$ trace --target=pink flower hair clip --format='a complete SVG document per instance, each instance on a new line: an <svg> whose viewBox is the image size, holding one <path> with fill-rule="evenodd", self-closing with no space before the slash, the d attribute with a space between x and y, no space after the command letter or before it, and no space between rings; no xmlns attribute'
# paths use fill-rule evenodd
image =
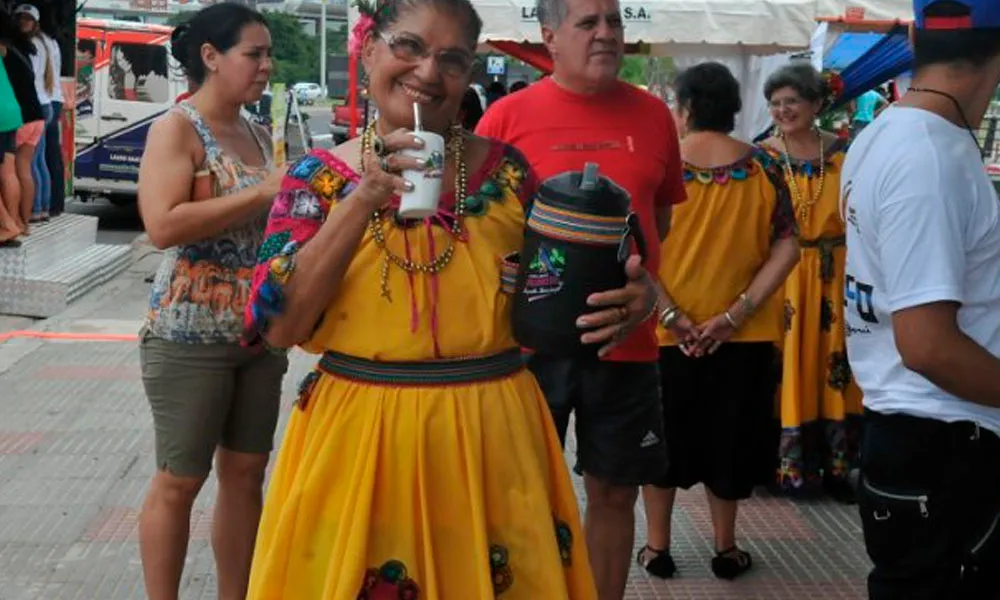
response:
<svg viewBox="0 0 1000 600"><path fill-rule="evenodd" d="M359 12L359 18L353 27L351 33L348 43L348 50L350 54L360 55L366 40L373 32L377 25L377 13L385 7L385 2L379 2L379 0L358 0L354 3Z"/></svg>

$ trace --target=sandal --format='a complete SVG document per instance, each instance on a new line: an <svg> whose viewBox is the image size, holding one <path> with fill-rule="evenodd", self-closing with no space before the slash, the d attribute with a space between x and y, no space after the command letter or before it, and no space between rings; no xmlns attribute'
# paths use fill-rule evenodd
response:
<svg viewBox="0 0 1000 600"><path fill-rule="evenodd" d="M22 242L15 238L0 242L0 248L18 248L22 246Z"/></svg>
<svg viewBox="0 0 1000 600"><path fill-rule="evenodd" d="M752 565L752 560L750 554L745 551L738 549L735 545L730 548L717 553L712 560L711 565L712 570L716 577L721 579L732 580L741 575L750 569Z"/></svg>
<svg viewBox="0 0 1000 600"><path fill-rule="evenodd" d="M645 569L649 574L662 579L669 579L673 577L677 569L674 561L668 550L657 550L646 544L637 554L637 563Z"/></svg>

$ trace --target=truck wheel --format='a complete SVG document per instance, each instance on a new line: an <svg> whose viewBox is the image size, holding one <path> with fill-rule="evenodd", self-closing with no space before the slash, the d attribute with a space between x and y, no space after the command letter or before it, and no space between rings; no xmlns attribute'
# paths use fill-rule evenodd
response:
<svg viewBox="0 0 1000 600"><path fill-rule="evenodd" d="M122 207L132 205L136 203L136 196L128 194L110 194L106 197L110 203L117 207Z"/></svg>

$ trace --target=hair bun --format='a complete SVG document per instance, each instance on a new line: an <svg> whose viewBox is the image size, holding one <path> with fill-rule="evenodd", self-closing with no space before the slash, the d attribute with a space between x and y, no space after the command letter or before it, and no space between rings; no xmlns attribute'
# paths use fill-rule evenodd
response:
<svg viewBox="0 0 1000 600"><path fill-rule="evenodd" d="M189 27L188 24L183 24L174 28L170 38L171 50L171 55L182 65L186 65L188 56L188 50L185 43L185 38Z"/></svg>

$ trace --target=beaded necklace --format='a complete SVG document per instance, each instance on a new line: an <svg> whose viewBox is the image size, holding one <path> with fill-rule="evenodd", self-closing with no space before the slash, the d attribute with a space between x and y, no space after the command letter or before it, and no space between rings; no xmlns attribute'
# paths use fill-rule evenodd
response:
<svg viewBox="0 0 1000 600"><path fill-rule="evenodd" d="M384 255L380 280L382 297L391 301L388 279L390 266L394 264L409 275L417 272L434 275L442 271L452 260L455 250L455 240L462 237L462 220L465 210L467 187L467 166L464 155L465 137L460 128L453 128L448 141L448 153L455 159L455 218L452 222L448 245L441 254L425 262L414 261L409 256L401 257L391 252L386 245L385 234L383 223L386 219L386 209L377 209L369 219L369 229L376 245ZM363 132L361 142L361 172L364 173L364 158L372 152L375 135L375 122L373 121Z"/></svg>
<svg viewBox="0 0 1000 600"><path fill-rule="evenodd" d="M819 181L812 198L805 200L801 191L795 179L791 163L790 154L785 136L782 131L778 137L782 144L783 148L785 174L795 205L799 210L800 221L804 224L808 222L813 206L818 203L822 196L824 190L825 176L825 151L823 138L820 133L819 138L820 149L819 158Z"/></svg>

